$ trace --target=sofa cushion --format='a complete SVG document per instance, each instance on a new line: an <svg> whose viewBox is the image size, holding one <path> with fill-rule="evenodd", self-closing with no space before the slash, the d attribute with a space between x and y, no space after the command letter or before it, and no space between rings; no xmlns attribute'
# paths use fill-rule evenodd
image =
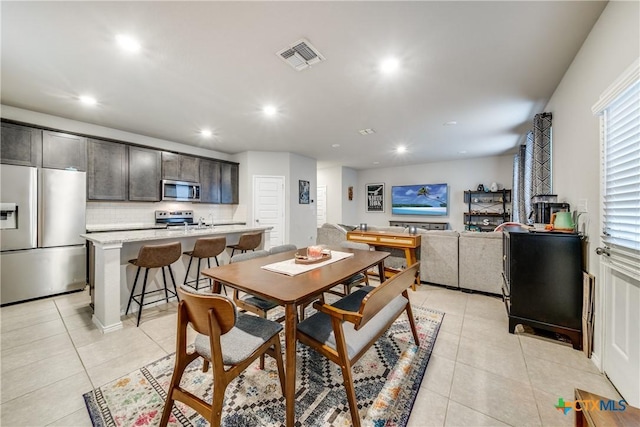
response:
<svg viewBox="0 0 640 427"><path fill-rule="evenodd" d="M461 232L459 240L459 279L461 288L476 290L497 294L501 294L502 276L502 233L496 232Z"/></svg>
<svg viewBox="0 0 640 427"><path fill-rule="evenodd" d="M422 281L443 285L458 287L459 283L458 268L458 241L459 233L451 230L433 230L421 234L420 262L421 261L420 277Z"/></svg>

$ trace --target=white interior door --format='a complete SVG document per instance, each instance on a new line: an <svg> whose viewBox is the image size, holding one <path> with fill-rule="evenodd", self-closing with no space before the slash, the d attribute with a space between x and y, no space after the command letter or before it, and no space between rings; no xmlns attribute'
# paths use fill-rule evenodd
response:
<svg viewBox="0 0 640 427"><path fill-rule="evenodd" d="M618 266L608 257L604 255L603 268L603 285L605 290L604 313L605 319L604 364L604 371L629 404L636 407L640 406L640 280L636 280Z"/></svg>
<svg viewBox="0 0 640 427"><path fill-rule="evenodd" d="M597 251L601 258L601 293L603 297L603 369L625 400L632 406L640 407L640 214L640 126L640 58L638 58L626 72L603 93L599 101L593 108L594 113L601 115L602 161L601 175L602 203L602 227L601 244Z"/></svg>
<svg viewBox="0 0 640 427"><path fill-rule="evenodd" d="M317 186L317 194L316 198L317 204L317 228L321 227L323 224L327 222L327 216L326 205L327 207L326 190L327 192L326 186Z"/></svg>
<svg viewBox="0 0 640 427"><path fill-rule="evenodd" d="M281 245L285 243L285 203L284 192L285 178L282 176L254 176L253 189L253 199L254 212L253 219L255 225L268 226L272 228L269 234L270 238L269 242L265 242L265 249L275 246Z"/></svg>

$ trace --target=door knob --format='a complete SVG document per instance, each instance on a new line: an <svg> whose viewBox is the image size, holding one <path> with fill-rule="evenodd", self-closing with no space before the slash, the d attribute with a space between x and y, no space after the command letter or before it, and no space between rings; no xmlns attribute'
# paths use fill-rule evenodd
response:
<svg viewBox="0 0 640 427"><path fill-rule="evenodd" d="M597 255L603 255L610 256L610 248L606 246L604 247L597 247L596 250L595 249Z"/></svg>

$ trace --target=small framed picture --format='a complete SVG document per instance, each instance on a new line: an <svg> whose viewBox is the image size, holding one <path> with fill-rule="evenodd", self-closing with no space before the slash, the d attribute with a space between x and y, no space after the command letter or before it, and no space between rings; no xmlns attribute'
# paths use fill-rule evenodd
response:
<svg viewBox="0 0 640 427"><path fill-rule="evenodd" d="M303 180L299 180L299 204L309 204L310 202L310 182L308 181Z"/></svg>
<svg viewBox="0 0 640 427"><path fill-rule="evenodd" d="M384 190L385 184L383 183L375 183L373 184L366 184L366 212L384 212L384 200L385 194Z"/></svg>

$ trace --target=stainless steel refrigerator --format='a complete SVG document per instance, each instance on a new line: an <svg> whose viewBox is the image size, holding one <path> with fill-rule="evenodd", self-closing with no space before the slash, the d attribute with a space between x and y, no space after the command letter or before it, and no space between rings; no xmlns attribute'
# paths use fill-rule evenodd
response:
<svg viewBox="0 0 640 427"><path fill-rule="evenodd" d="M0 168L0 265L1 272L0 291L0 305L82 289L86 284L86 255L85 241L79 236L85 232L86 195L86 172L38 168L2 164Z"/></svg>

